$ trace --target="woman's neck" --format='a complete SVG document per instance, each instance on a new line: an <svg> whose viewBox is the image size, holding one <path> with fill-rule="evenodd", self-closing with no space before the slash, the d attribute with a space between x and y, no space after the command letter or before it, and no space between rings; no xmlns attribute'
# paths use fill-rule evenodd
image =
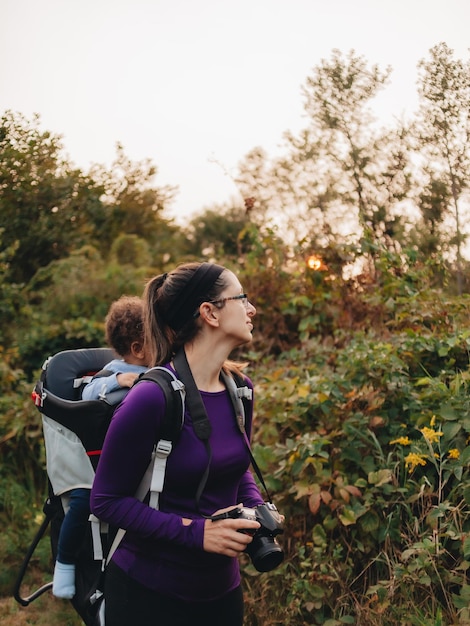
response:
<svg viewBox="0 0 470 626"><path fill-rule="evenodd" d="M193 343L185 346L186 355L190 369L197 387L200 390L210 392L218 392L225 388L220 379L220 373L227 356L221 348L213 347Z"/></svg>

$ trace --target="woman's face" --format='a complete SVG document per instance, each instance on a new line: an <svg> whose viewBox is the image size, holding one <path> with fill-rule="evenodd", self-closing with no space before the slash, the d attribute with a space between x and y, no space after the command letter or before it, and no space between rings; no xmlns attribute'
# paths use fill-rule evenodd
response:
<svg viewBox="0 0 470 626"><path fill-rule="evenodd" d="M227 274L224 278L227 286L221 293L218 300L224 301L222 308L218 309L221 329L228 335L231 335L235 341L235 345L240 345L250 342L252 339L253 326L252 319L256 313L256 308L245 298L236 298L243 294L243 289L237 277L231 272L226 270Z"/></svg>

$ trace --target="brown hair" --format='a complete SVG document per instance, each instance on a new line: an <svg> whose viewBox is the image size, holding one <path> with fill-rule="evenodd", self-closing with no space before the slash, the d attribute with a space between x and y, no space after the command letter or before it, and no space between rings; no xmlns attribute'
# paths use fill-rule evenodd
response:
<svg viewBox="0 0 470 626"><path fill-rule="evenodd" d="M132 344L136 342L143 346L143 303L142 299L136 296L123 296L112 303L105 319L105 335L107 343L112 347L119 356L124 357L130 353Z"/></svg>
<svg viewBox="0 0 470 626"><path fill-rule="evenodd" d="M145 287L143 298L144 304L144 326L145 346L150 365L160 365L170 361L177 350L196 336L200 328L200 322L196 314L198 306L205 301L217 300L226 286L224 267L213 264L187 263L179 266L171 272L157 276L150 280ZM185 309L182 316L181 309L184 305ZM185 296L191 292L191 299ZM198 289L193 290L196 282ZM203 281L199 280L203 274Z"/></svg>

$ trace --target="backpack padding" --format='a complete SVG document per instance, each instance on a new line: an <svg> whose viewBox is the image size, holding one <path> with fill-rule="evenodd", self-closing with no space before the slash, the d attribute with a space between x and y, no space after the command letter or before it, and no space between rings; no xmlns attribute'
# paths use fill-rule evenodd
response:
<svg viewBox="0 0 470 626"><path fill-rule="evenodd" d="M102 370L105 365L116 356L113 350L106 348L83 348L85 349L68 350L60 352L46 360L41 376L34 389L35 403L40 412L74 432L82 442L86 451L100 450L113 412L125 393L118 392L111 398L104 400L95 400L85 401L80 399L80 389L74 387L74 381L84 375Z"/></svg>
<svg viewBox="0 0 470 626"><path fill-rule="evenodd" d="M74 387L74 380L87 373L94 373L100 371L105 365L116 357L115 352L108 348L82 348L84 349L69 350L63 351L56 354L47 361L45 372L45 387L56 396L68 400L80 400L80 390Z"/></svg>
<svg viewBox="0 0 470 626"><path fill-rule="evenodd" d="M86 451L97 450L101 449L103 442L110 420L115 408L104 401L99 400L93 401L76 401L64 400L48 392L44 396L42 405L37 408L45 415L74 432L82 442Z"/></svg>
<svg viewBox="0 0 470 626"><path fill-rule="evenodd" d="M164 414L161 427L156 438L157 441L164 439L170 441L174 444L178 439L183 426L184 416L184 404L183 397L184 391L180 391L174 388L172 384L174 380L171 373L164 367L154 367L141 374L134 385L138 384L142 381L149 380L159 385L163 392L165 397L166 408Z"/></svg>

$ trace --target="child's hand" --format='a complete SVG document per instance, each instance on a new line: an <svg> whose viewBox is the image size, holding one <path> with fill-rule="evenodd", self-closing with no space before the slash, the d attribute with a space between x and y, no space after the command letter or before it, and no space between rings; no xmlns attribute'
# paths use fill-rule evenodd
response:
<svg viewBox="0 0 470 626"><path fill-rule="evenodd" d="M118 374L116 378L118 383L119 383L120 387L127 388L131 388L138 376L138 373L129 372L127 373L122 373Z"/></svg>

